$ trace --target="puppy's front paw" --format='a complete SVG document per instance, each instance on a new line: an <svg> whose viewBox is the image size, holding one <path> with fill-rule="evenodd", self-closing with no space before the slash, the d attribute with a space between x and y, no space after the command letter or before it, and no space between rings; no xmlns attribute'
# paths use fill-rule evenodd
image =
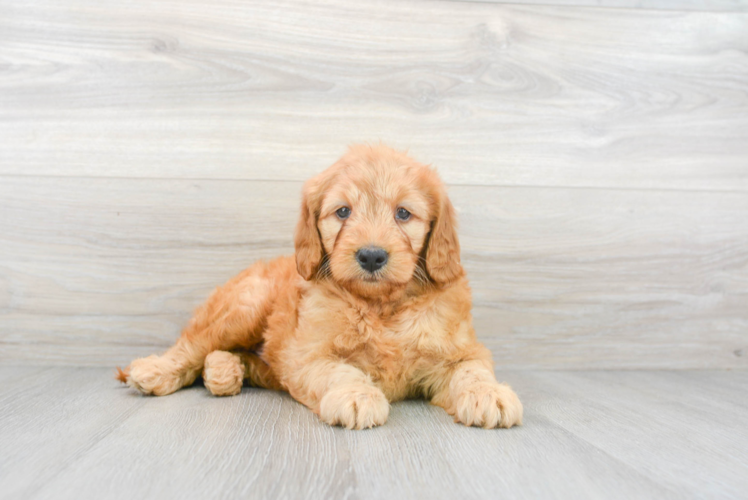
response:
<svg viewBox="0 0 748 500"><path fill-rule="evenodd" d="M204 384L213 395L218 396L230 396L239 394L241 392L244 375L244 367L239 357L235 354L224 351L213 351L205 358L203 373Z"/></svg>
<svg viewBox="0 0 748 500"><path fill-rule="evenodd" d="M152 355L147 357L134 360L127 369L127 384L142 393L160 396L171 394L183 386L183 381L174 366L172 361L160 356Z"/></svg>
<svg viewBox="0 0 748 500"><path fill-rule="evenodd" d="M523 407L518 397L510 387L503 384L482 382L473 384L457 396L451 412L456 420L468 426L478 426L486 428L493 428L498 427L509 428L515 425L522 425Z"/></svg>
<svg viewBox="0 0 748 500"><path fill-rule="evenodd" d="M320 419L331 425L340 425L350 429L361 429L374 427L385 423L389 413L389 402L381 390L374 386L362 385L348 386L334 388L327 392L320 402Z"/></svg>

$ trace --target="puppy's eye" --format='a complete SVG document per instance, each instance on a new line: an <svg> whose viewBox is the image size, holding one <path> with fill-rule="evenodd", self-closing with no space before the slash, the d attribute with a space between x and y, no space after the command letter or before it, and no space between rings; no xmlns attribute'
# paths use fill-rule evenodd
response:
<svg viewBox="0 0 748 500"><path fill-rule="evenodd" d="M351 209L347 207L341 207L336 211L336 215L337 215L339 219L346 219L350 216L351 212Z"/></svg>
<svg viewBox="0 0 748 500"><path fill-rule="evenodd" d="M407 210L401 207L397 209L396 213L396 217L397 219L402 221L406 221L411 217L411 213Z"/></svg>

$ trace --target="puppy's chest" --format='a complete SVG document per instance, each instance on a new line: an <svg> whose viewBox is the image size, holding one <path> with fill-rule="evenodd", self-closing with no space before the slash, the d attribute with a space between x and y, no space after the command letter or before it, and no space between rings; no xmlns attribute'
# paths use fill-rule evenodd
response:
<svg viewBox="0 0 748 500"><path fill-rule="evenodd" d="M363 312L354 310L348 315L349 323L344 334L335 339L336 346L340 349L339 354L377 378L402 378L418 368L419 363L429 361L438 353L448 350L449 336L441 316L434 308L422 307L390 315L383 314L379 311L369 311Z"/></svg>

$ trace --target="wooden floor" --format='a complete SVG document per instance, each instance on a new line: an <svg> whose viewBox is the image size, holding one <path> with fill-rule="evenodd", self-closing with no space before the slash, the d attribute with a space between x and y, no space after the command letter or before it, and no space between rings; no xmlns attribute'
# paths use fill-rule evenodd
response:
<svg viewBox="0 0 748 500"><path fill-rule="evenodd" d="M712 371L545 371L499 372L499 378L511 382L527 406L524 427L488 431L456 425L441 409L420 401L395 403L386 426L366 431L350 431L321 424L312 413L283 393L247 388L236 398L213 398L199 385L163 398L143 397L112 380L110 370L99 368L0 367L0 498L39 498L247 498L384 499L407 498L623 498L747 498L748 481L748 372Z"/></svg>

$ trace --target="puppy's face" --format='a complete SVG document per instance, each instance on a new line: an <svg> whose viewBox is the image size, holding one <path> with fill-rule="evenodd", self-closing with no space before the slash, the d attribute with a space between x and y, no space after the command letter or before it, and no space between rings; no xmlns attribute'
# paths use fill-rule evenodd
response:
<svg viewBox="0 0 748 500"><path fill-rule="evenodd" d="M340 284L362 296L367 296L385 293L391 288L406 285L413 277L420 253L424 246L434 211L433 203L419 187L417 169L403 165L399 169L386 166L365 164L341 171L323 199L317 225L332 277Z"/></svg>
<svg viewBox="0 0 748 500"><path fill-rule="evenodd" d="M355 146L339 162L306 184L301 218L296 233L296 254L299 271L306 279L330 278L349 291L363 297L383 297L416 279L422 281L448 281L460 275L459 250L454 224L454 214L441 182L433 171L403 154L382 146Z"/></svg>

